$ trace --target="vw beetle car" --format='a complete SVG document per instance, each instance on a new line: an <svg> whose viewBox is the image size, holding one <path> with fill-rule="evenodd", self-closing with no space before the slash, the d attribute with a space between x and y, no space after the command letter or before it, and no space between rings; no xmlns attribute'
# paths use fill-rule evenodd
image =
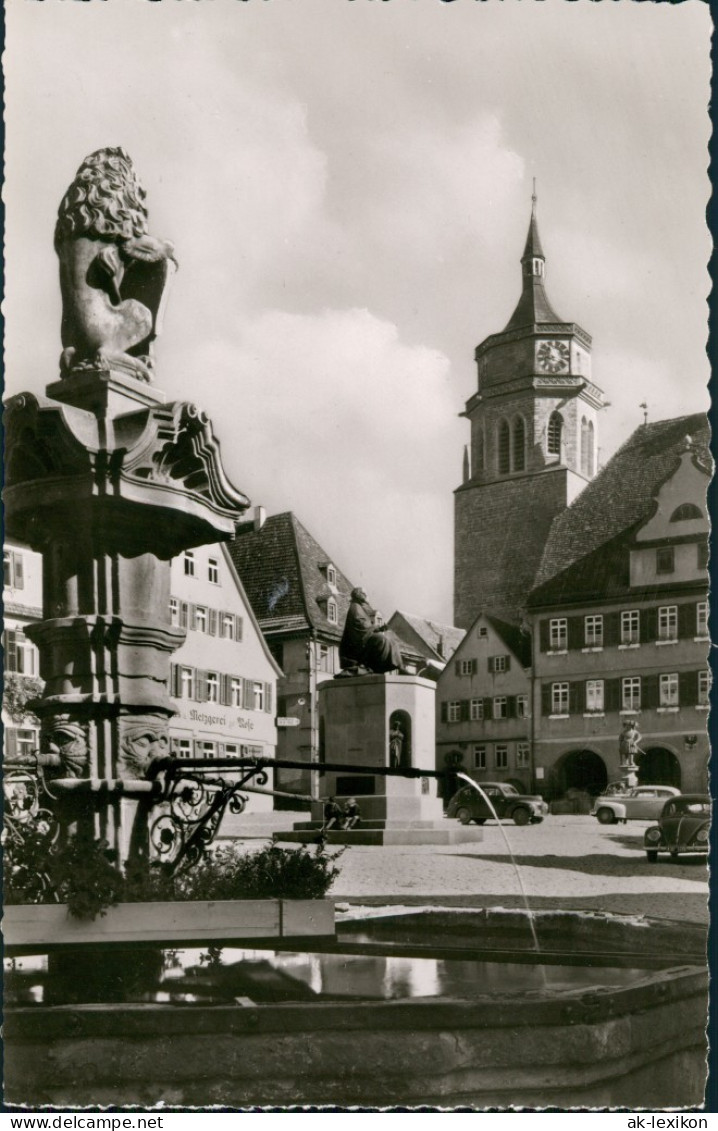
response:
<svg viewBox="0 0 718 1131"><path fill-rule="evenodd" d="M647 829L644 835L644 845L648 862L657 863L659 852L668 853L673 860L684 854L707 854L709 849L709 833L711 806L710 798L706 795L698 794L682 794L665 802L658 823Z"/></svg>
<svg viewBox="0 0 718 1131"><path fill-rule="evenodd" d="M609 786L606 792L597 798L591 812L601 824L609 824L634 819L657 820L667 800L681 793L677 788L665 785L651 785L647 784L625 789L622 793L613 792L616 786Z"/></svg>
<svg viewBox="0 0 718 1131"><path fill-rule="evenodd" d="M524 795L519 793L514 786L508 783L482 782L480 786L490 800L499 818L510 820L519 826L542 821L548 812L548 806L540 795ZM484 824L486 820L493 819L494 815L483 796L470 786L462 787L451 799L447 811L447 817L456 818L463 824L475 823Z"/></svg>

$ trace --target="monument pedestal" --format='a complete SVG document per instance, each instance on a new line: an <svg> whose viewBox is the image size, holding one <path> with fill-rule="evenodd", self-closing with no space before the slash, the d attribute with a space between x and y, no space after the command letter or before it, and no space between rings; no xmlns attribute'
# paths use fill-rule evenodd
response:
<svg viewBox="0 0 718 1131"><path fill-rule="evenodd" d="M312 803L312 821L296 823L293 832L276 834L276 839L306 842L316 841L324 822L323 807L326 799L333 796L342 810L350 798L357 799L362 819L353 829L329 829L325 838L331 843L364 844L458 843L483 839L479 827L464 826L444 818L435 778L418 774L420 768L433 769L435 762L435 682L420 677L390 673L338 678L320 685L318 699L320 760L333 764L346 764L346 771L334 769L320 776L320 800ZM388 775L370 772L374 769L394 771ZM413 770L412 776L401 774Z"/></svg>

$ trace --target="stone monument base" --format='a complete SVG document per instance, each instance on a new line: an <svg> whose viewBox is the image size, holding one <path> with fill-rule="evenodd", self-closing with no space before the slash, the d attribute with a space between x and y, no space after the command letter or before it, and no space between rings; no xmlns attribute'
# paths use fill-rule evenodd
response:
<svg viewBox="0 0 718 1131"><path fill-rule="evenodd" d="M423 845L428 844L447 845L482 842L483 830L477 826L465 826L454 820L445 819L441 821L418 821L402 823L398 821L363 821L351 830L333 829L321 834L322 822L297 822L292 831L277 832L273 834L273 841L306 844L317 844L320 838L329 844L350 845Z"/></svg>

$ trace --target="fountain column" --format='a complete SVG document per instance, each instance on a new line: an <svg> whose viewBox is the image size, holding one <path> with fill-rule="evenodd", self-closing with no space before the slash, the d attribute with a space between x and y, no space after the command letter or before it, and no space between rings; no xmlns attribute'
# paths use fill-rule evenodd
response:
<svg viewBox="0 0 718 1131"><path fill-rule="evenodd" d="M53 791L61 824L88 828L107 839L123 861L129 855L140 796L151 788L147 775L154 760L169 753L169 661L186 633L170 624L170 560L187 548L233 538L236 521L250 503L225 477L210 420L192 403L170 402L152 384L151 344L158 331L165 288L174 264L173 246L147 235L143 194L128 156L121 150L101 150L86 160L61 205L55 243L60 258L63 305L61 378L46 387L46 397L24 392L6 404L5 522L8 534L43 554L43 620L26 631L39 648L44 693L34 707L41 719L41 764ZM147 848L135 827L137 851Z"/></svg>

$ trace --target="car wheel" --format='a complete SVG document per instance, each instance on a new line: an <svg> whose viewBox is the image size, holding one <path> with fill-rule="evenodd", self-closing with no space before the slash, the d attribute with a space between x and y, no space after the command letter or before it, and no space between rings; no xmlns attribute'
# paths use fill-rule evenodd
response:
<svg viewBox="0 0 718 1131"><path fill-rule="evenodd" d="M658 854L657 850L646 850L646 855L648 863L657 863L658 859Z"/></svg>
<svg viewBox="0 0 718 1131"><path fill-rule="evenodd" d="M472 819L470 810L466 807L462 807L457 810L456 817L459 822L463 825L467 825L470 824Z"/></svg>
<svg viewBox="0 0 718 1131"><path fill-rule="evenodd" d="M527 825L531 819L531 815L528 809L520 807L514 810L512 814L512 819L516 825Z"/></svg>
<svg viewBox="0 0 718 1131"><path fill-rule="evenodd" d="M612 810L606 807L603 807L598 810L596 815L599 823L606 825L616 823L617 818Z"/></svg>

